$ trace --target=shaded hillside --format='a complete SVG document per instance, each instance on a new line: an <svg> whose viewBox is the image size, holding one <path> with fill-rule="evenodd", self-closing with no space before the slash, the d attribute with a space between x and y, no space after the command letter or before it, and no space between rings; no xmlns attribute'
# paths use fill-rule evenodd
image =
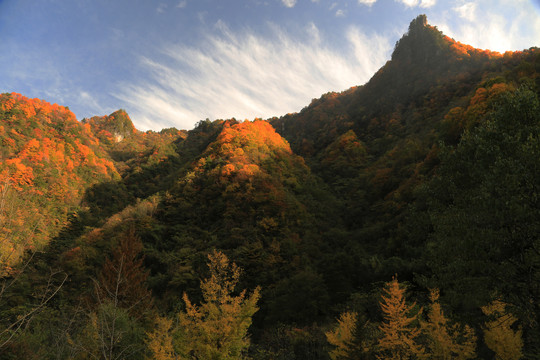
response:
<svg viewBox="0 0 540 360"><path fill-rule="evenodd" d="M536 87L540 82L540 52L536 47L526 51L501 54L472 48L444 36L436 27L427 24L425 16L420 16L411 22L408 32L397 43L391 58L365 85L350 89L342 93L328 93L317 99L299 113L269 120L277 130L290 142L293 150L304 157L314 173L322 177L336 195L347 204L347 224L354 231L362 242L376 242L376 253L394 253L406 243L406 230L402 228L406 208L415 198L414 189L430 178L439 161L437 156L440 142L450 145L458 144L462 134L478 125L499 101L499 95L522 85Z"/></svg>

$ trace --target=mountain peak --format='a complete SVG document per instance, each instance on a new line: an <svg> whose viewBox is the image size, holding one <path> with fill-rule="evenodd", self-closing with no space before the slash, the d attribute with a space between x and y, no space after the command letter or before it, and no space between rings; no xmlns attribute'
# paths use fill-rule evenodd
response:
<svg viewBox="0 0 540 360"><path fill-rule="evenodd" d="M109 133L108 136L113 137L115 142L120 142L125 138L130 136L137 131L134 126L129 116L125 110L121 109L112 113L108 116L97 117L93 117L90 119L84 119L83 122L88 123L99 131L105 131Z"/></svg>
<svg viewBox="0 0 540 360"><path fill-rule="evenodd" d="M423 14L412 20L409 26L408 32L397 42L392 56L392 60L419 63L426 63L433 57L430 55L439 55L444 46L444 36L437 28L428 24L427 16Z"/></svg>
<svg viewBox="0 0 540 360"><path fill-rule="evenodd" d="M426 27L428 26L427 17L425 14L421 14L411 21L410 25L409 26L409 33L422 30Z"/></svg>

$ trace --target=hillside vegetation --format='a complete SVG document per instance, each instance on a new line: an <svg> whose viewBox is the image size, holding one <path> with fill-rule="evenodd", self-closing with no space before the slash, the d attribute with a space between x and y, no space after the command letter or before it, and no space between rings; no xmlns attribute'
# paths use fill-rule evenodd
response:
<svg viewBox="0 0 540 360"><path fill-rule="evenodd" d="M68 108L13 93L0 95L0 227L0 359L505 359L536 358L540 351L540 52L538 48L502 54L476 49L450 39L420 15L395 47L392 57L366 84L337 93L326 93L297 113L269 119L200 121L193 130L137 131L125 110L78 121Z"/></svg>

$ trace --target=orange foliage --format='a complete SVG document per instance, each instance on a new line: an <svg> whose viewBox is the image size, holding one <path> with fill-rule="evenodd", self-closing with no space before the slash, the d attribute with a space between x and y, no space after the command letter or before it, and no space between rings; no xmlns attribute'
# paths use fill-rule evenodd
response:
<svg viewBox="0 0 540 360"><path fill-rule="evenodd" d="M267 121L257 120L253 122L248 121L231 126L228 122L216 141L221 145L223 150L230 151L239 147L255 147L260 148L261 151L272 149L282 149L290 153L291 151L288 143L280 135L276 133L274 129ZM233 146L226 146L228 145L235 145Z"/></svg>
<svg viewBox="0 0 540 360"><path fill-rule="evenodd" d="M16 102L14 98L6 98L6 95L2 94L0 98L1 99L1 103L0 108L2 111L9 112L14 106Z"/></svg>
<svg viewBox="0 0 540 360"><path fill-rule="evenodd" d="M237 178L240 180L244 180L248 179L252 177L259 172L259 166L255 164L245 164L238 172Z"/></svg>
<svg viewBox="0 0 540 360"><path fill-rule="evenodd" d="M475 105L480 103L485 102L485 101L487 97L487 91L484 87L477 89L476 93L475 94L471 99L470 103L471 105Z"/></svg>
<svg viewBox="0 0 540 360"><path fill-rule="evenodd" d="M196 165L196 171L201 172L209 166L208 162L214 162L217 158L221 159L216 163L222 163L213 172L217 174L224 182L226 178L233 176L239 181L245 181L260 173L261 170L259 166L260 162L271 157L275 157L276 153L284 152L288 154L293 154L287 141L280 136L268 122L261 120L256 120L252 122L246 121L242 123L234 123L228 120L224 123L222 131L214 144L210 146L207 152L208 156L199 159Z"/></svg>
<svg viewBox="0 0 540 360"><path fill-rule="evenodd" d="M9 159L4 162L8 165L11 183L16 190L22 191L22 186L29 186L33 185L34 174L33 173L33 169L23 164L19 158L15 158L13 159Z"/></svg>
<svg viewBox="0 0 540 360"><path fill-rule="evenodd" d="M456 41L448 36L444 36L444 40L450 43L450 47L453 52L457 55L459 59L467 58L473 56L479 56L491 58L498 58L503 56L499 52L488 50L481 49L477 49L469 45ZM512 54L512 52L508 52Z"/></svg>

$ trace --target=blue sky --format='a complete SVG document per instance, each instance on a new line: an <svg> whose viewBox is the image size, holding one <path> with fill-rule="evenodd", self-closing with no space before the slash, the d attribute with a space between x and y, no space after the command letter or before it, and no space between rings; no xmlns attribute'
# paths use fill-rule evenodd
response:
<svg viewBox="0 0 540 360"><path fill-rule="evenodd" d="M200 119L236 118L240 119L267 118L298 111L328 91L342 91L352 86L363 84L389 59L395 43L406 31L411 20L420 14L426 14L429 22L454 39L477 47L499 51L518 50L540 45L540 0L214 0L0 0L0 91L20 93L69 107L79 118L108 114L120 108L127 110L139 130L170 128L189 129Z"/></svg>

